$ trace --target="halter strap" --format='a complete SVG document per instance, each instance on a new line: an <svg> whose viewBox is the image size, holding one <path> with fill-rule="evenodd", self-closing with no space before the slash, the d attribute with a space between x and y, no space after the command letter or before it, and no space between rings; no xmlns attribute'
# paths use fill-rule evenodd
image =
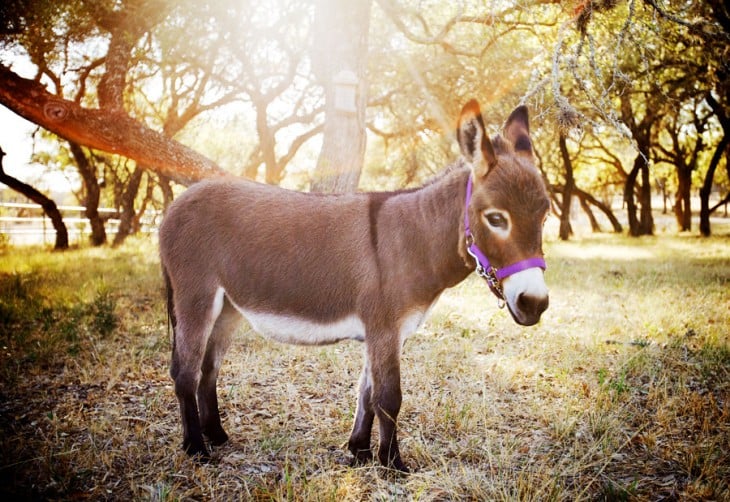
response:
<svg viewBox="0 0 730 502"><path fill-rule="evenodd" d="M485 279L490 289L500 301L500 307L504 306L505 298L501 282L506 278L519 272L525 270L532 268L537 268L546 269L546 261L541 257L533 257L522 260L498 269L492 266L489 260L476 244L470 229L469 216L469 204L472 196L473 184L471 173L468 178L466 190L464 218L464 227L467 251L476 261L476 270L477 274Z"/></svg>

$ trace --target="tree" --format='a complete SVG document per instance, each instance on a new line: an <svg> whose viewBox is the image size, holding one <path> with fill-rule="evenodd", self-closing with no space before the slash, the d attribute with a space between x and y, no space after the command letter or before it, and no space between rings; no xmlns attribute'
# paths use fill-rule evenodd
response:
<svg viewBox="0 0 730 502"><path fill-rule="evenodd" d="M574 128L588 139L563 145L569 150L573 181L560 151L560 134L550 133L536 139L536 149L544 153L543 168L560 205L559 194L572 191L596 229L601 228L593 214L597 207L620 229L605 193L621 183L629 206L630 234L651 234L651 183L673 140L667 127L680 132L693 127L687 111L711 92L720 106L707 119L714 131L721 115L728 116L729 34L728 10L722 1L591 0L567 4L553 0L532 0L484 5L406 0L359 0L354 2L286 0L219 2L148 0L15 0L4 5L0 32L3 49L24 50L38 68L35 77L24 79L6 63L0 66L0 102L81 146L88 158L104 150L135 162L115 161L115 202L127 227L132 230L150 193L169 202L174 194L169 179L186 184L205 177L225 175L222 158L195 138L212 110L225 109L224 117L246 112L250 126L236 163L226 161L232 172L271 183L280 183L303 145L324 132L319 162L311 174L315 190L353 190L359 183L365 145L365 127L372 136L366 187L399 187L424 179L453 159L453 118L464 101L474 96L482 102L486 122L495 125L518 103L530 105L536 130L561 131L566 139ZM724 156L707 154L721 139L715 133L702 135L704 143L691 145L677 136L689 162L692 147L699 151L694 173L717 172ZM351 70L359 89L354 113L335 109L334 76ZM681 167L679 194L684 202L688 187L686 170ZM635 149L629 162L624 152L609 151L631 143ZM661 122L658 117L672 117L675 110L685 110L672 122ZM692 208L682 202L682 220ZM564 212L564 231L569 223L569 212ZM205 155L179 143L192 144ZM710 214L709 201L701 214Z"/></svg>
<svg viewBox="0 0 730 502"><path fill-rule="evenodd" d="M730 179L730 116L726 114L727 106L723 106L710 92L707 96L707 101L720 123L723 133L721 140L716 146L700 191L701 206L700 215L700 231L703 236L708 236L711 234L710 221L710 214L722 205L730 200L730 194L722 201L711 208L709 204L709 200L715 173L723 154L726 156L726 168L728 172L728 176Z"/></svg>
<svg viewBox="0 0 730 502"><path fill-rule="evenodd" d="M366 74L368 47L368 34L371 4L371 0L358 0L347 2L336 0L318 0L316 13L314 50L318 52L313 55L315 72L325 88L325 122L322 148L313 177L312 190L318 192L352 192L357 188L364 159L366 139L365 128L365 110L368 98ZM342 87L351 87L352 96L348 96Z"/></svg>
<svg viewBox="0 0 730 502"><path fill-rule="evenodd" d="M279 184L285 168L305 142L323 130L317 119L322 107L307 72L303 39L308 36L307 3L285 0L272 12L269 6L254 2L233 6L210 2L182 2L176 6L163 0L131 0L88 3L70 0L53 3L19 1L9 7L13 25L24 28L3 31L3 46L24 49L38 69L33 81L20 77L8 65L0 66L0 102L74 144L72 152L85 185L84 197L95 243L105 242L103 222L89 205L100 201L99 177L95 160L101 160L109 170L127 163L108 162L94 152L106 152L136 161L129 174L112 177L126 186L113 187L122 222L114 241L119 244L140 218L135 207L148 198L136 199L143 180L159 183L163 198L169 203L173 194L169 181L188 184L207 177L228 175L216 162L174 140L194 118L231 103L249 101L256 110L260 143L245 165L239 158L239 171L255 177L259 165L265 165L265 181ZM277 151L277 132L291 140L283 154ZM157 177L143 176L146 171L155 171ZM251 24L241 30L242 20Z"/></svg>
<svg viewBox="0 0 730 502"><path fill-rule="evenodd" d="M80 200L85 208L85 215L89 221L91 229L90 241L93 246L99 246L106 243L107 239L105 226L98 209L101 196L101 190L96 165L93 159L85 153L80 145L73 142L69 142L69 149L83 180L84 186L84 197Z"/></svg>
<svg viewBox="0 0 730 502"><path fill-rule="evenodd" d="M652 130L654 123L654 112L646 101L647 108L637 121L637 113L634 109L631 98L629 94L622 94L621 99L621 111L622 121L626 124L636 143L637 152L632 168L627 177L624 192L624 200L627 207L629 227L629 234L633 236L652 235L654 226L651 205L651 189L649 169L649 160L651 145ZM639 202L641 210L638 219L635 198L635 192L639 193ZM639 183L639 174L642 179ZM649 97L644 95L645 100Z"/></svg>
<svg viewBox="0 0 730 502"><path fill-rule="evenodd" d="M0 103L26 119L41 126L62 138L82 146L125 156L150 166L157 172L179 183L186 185L201 179L227 175L216 164L194 151L141 124L123 112L85 108L72 101L57 97L47 91L42 84L19 76L6 66L0 64Z"/></svg>
<svg viewBox="0 0 730 502"><path fill-rule="evenodd" d="M56 232L56 237L54 247L55 250L64 250L69 247L68 232L59 210L55 202L44 194L33 187L5 173L2 160L6 154L0 147L0 183L4 183L10 188L22 194L29 199L40 205L45 214L49 217Z"/></svg>
<svg viewBox="0 0 730 502"><path fill-rule="evenodd" d="M120 154L154 167L158 172L184 184L208 177L225 175L216 164L186 147L168 139L129 116L124 109L125 76L130 67L131 53L137 41L165 15L170 12L169 3L159 0L127 0L122 3L108 1L88 3L72 0L53 2L21 0L10 3L8 16L10 28L2 34L5 47L22 46L39 69L34 80L20 77L5 64L0 65L0 103L27 119L69 141L94 149ZM109 34L108 54L90 58L83 54L79 57L79 68L68 68L64 57L78 53L80 43L101 36L103 31ZM89 75L98 81L98 108L91 108L83 105ZM63 97L63 83L67 76L77 76L73 100ZM55 88L55 94L48 91L43 79Z"/></svg>
<svg viewBox="0 0 730 502"><path fill-rule="evenodd" d="M718 0L684 2L645 0L641 4L633 0L625 4L614 2L585 2L583 11L577 20L581 38L582 53L586 63L575 67L590 68L589 83L580 84L587 98L616 130L630 132L638 153L628 177L625 192L629 213L630 233L637 236L648 232L648 217L643 202L641 218L636 218L633 196L639 174L642 180L638 190L641 201L651 202L647 186L650 159L661 149L657 147L660 133L656 118L699 102L714 89L722 96L730 89L730 70L727 57L730 53L730 20L726 3ZM609 39L598 43L594 35L602 35L601 24L594 22L598 12L597 5L603 9L602 20L618 16L624 19L609 35ZM684 199L688 190L686 170L691 166L678 167L682 172L678 177L680 200ZM596 54L610 47L615 54L614 63L608 66L599 64ZM614 94L619 104L620 115L614 115L606 97ZM681 218L685 223L690 214L688 204L681 202ZM687 120L676 125L679 129L688 127ZM633 97L625 95L629 89Z"/></svg>
<svg viewBox="0 0 730 502"><path fill-rule="evenodd" d="M572 232L570 221L570 211L572 199L575 189L575 185L572 162L567 147L565 134L560 133L559 140L559 146L563 162L563 166L565 170L565 182L562 193L562 202L560 210L561 212L560 220L559 235L562 240L568 240Z"/></svg>
<svg viewBox="0 0 730 502"><path fill-rule="evenodd" d="M691 197L692 174L697 170L701 153L705 150L704 133L707 127L708 114L703 112L703 102L695 99L690 103L686 111L690 118L682 117L683 108L668 111L664 118L662 130L669 139L668 145L657 140L656 145L657 151L654 155L658 162L665 162L672 165L675 169L677 180L677 190L673 208L680 231L691 231L691 220L692 216Z"/></svg>

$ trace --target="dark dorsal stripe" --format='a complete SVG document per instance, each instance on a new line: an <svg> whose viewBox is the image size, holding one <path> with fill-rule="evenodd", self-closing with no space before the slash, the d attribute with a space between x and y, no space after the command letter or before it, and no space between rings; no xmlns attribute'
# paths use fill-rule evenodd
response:
<svg viewBox="0 0 730 502"><path fill-rule="evenodd" d="M385 201L389 198L393 196L393 193L387 192L381 193L373 193L369 194L369 227L371 243L377 257L378 237L378 232L377 225L378 215Z"/></svg>
<svg viewBox="0 0 730 502"><path fill-rule="evenodd" d="M388 199L401 194L414 192L421 189L422 187L413 188L387 192L376 192L368 193L369 199L369 225L371 244L377 256L378 242L378 216L382 207Z"/></svg>

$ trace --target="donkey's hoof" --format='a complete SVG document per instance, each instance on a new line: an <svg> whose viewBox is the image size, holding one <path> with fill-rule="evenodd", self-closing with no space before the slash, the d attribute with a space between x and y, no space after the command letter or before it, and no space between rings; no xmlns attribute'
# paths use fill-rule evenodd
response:
<svg viewBox="0 0 730 502"><path fill-rule="evenodd" d="M392 480L403 478L409 475L411 471L406 465L401 462L398 464L392 464L388 466L382 466L380 469L380 476L385 479Z"/></svg>
<svg viewBox="0 0 730 502"><path fill-rule="evenodd" d="M189 442L183 442L183 449L189 457L194 457L194 459L202 463L206 463L210 462L211 458L210 454L202 442Z"/></svg>
<svg viewBox="0 0 730 502"><path fill-rule="evenodd" d="M403 475L409 474L411 472L409 468L404 464L400 457L397 457L386 462L381 459L381 464L388 470L388 474Z"/></svg>
<svg viewBox="0 0 730 502"><path fill-rule="evenodd" d="M394 461L389 467L390 469L395 471L400 474L405 475L410 474L410 469L399 459L397 459L395 463Z"/></svg>
<svg viewBox="0 0 730 502"><path fill-rule="evenodd" d="M225 431L221 428L216 428L218 429L214 430L203 432L213 446L220 446L226 443L229 439L229 437Z"/></svg>
<svg viewBox="0 0 730 502"><path fill-rule="evenodd" d="M353 451L353 457L350 464L351 467L357 467L365 465L373 462L373 455L370 449L366 450L359 450Z"/></svg>

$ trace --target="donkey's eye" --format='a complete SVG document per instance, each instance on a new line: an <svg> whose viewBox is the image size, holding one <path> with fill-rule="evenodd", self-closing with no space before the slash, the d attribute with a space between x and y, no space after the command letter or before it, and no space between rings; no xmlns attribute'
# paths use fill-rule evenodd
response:
<svg viewBox="0 0 730 502"><path fill-rule="evenodd" d="M501 212L491 211L484 214L485 218L489 226L493 228L502 230L507 229L509 223L507 217Z"/></svg>

